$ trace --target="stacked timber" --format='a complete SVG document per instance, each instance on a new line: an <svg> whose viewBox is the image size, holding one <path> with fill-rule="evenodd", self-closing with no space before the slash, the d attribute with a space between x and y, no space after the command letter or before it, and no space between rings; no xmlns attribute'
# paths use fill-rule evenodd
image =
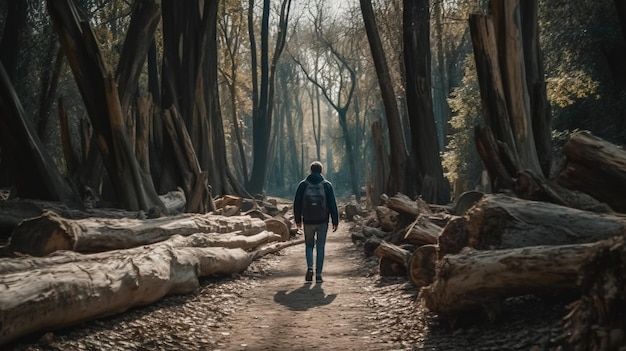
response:
<svg viewBox="0 0 626 351"><path fill-rule="evenodd" d="M262 219L235 213L229 216L215 214L183 214L153 218L130 212L118 213L114 211L99 209L104 215L95 217L53 206L58 212L46 209L38 215L37 206L26 206L35 217L22 219L13 231L9 243L2 251L5 257L0 258L0 324L0 346L26 335L68 327L86 321L123 312L133 307L151 304L168 295L194 293L199 289L199 278L242 273L255 259L290 246L303 243L303 239L290 238L290 222L284 209L277 212L277 203L269 200L265 206L261 200L255 209L265 215L270 212L280 215L279 219L269 216ZM216 202L220 204L246 202L229 197Z"/></svg>

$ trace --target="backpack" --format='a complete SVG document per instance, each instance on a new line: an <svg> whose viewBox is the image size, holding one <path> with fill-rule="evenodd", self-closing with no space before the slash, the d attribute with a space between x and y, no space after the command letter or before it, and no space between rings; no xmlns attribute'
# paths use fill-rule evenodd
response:
<svg viewBox="0 0 626 351"><path fill-rule="evenodd" d="M306 187L303 194L303 207L302 214L305 221L310 222L319 222L321 223L328 220L328 212L327 207L326 194L324 185L326 182L325 180L316 184L306 181Z"/></svg>

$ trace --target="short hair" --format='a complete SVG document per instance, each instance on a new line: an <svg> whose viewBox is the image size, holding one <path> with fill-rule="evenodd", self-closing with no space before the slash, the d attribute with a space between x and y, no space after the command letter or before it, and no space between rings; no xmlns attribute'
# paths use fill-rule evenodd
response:
<svg viewBox="0 0 626 351"><path fill-rule="evenodd" d="M311 163L310 167L310 171L313 173L321 173L323 168L323 167L320 161L315 161Z"/></svg>

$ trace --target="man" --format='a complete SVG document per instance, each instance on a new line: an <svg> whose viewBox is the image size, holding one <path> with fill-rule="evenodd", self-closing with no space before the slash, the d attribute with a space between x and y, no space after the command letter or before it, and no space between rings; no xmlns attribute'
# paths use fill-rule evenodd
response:
<svg viewBox="0 0 626 351"><path fill-rule="evenodd" d="M296 225L300 229L304 223L305 247L305 252L307 267L305 278L306 282L311 282L313 275L313 250L316 246L316 259L315 264L316 282L321 284L325 250L325 244L328 230L329 216L332 218L332 231L336 232L338 224L338 211L333 188L331 183L322 177L322 165L319 161L315 161L310 166L310 174L303 180L299 184L295 195L294 204L294 212Z"/></svg>

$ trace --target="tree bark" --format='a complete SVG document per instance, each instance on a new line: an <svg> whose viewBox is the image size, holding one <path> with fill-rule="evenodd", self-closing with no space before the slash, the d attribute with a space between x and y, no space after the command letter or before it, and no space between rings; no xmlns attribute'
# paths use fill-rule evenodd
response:
<svg viewBox="0 0 626 351"><path fill-rule="evenodd" d="M588 212L544 202L529 201L503 195L491 195L487 194L463 217L458 217L450 221L445 227L439 239L440 257L445 255L458 253L464 247L469 247L480 250L518 248L543 245L561 245L593 242L622 234L626 229L626 217L617 215Z"/></svg>
<svg viewBox="0 0 626 351"><path fill-rule="evenodd" d="M120 102L115 83L106 69L94 35L88 23L80 20L72 1L47 1L47 7L73 72L94 129L94 134L110 179L121 207L131 210L141 209L146 211L153 207L164 209L163 205L160 201L149 176L141 171L128 140L122 114Z"/></svg>
<svg viewBox="0 0 626 351"><path fill-rule="evenodd" d="M436 266L438 258L438 246L431 244L424 245L416 249L411 255L408 261L407 266L408 276L413 285L419 288L432 284L436 273Z"/></svg>
<svg viewBox="0 0 626 351"><path fill-rule="evenodd" d="M183 176L183 187L187 201L185 212L204 213L214 210L214 205L212 201L211 190L207 182L207 173L202 171L200 164L186 126L180 117L175 106L173 106L169 109L163 112L163 116L164 124L170 137L178 166Z"/></svg>
<svg viewBox="0 0 626 351"><path fill-rule="evenodd" d="M576 244L572 245L527 247L514 249L482 251L468 250L456 255L447 255L437 265L437 273L433 283L421 289L418 299L423 301L428 309L439 314L453 314L465 311L469 311L482 307L493 321L499 312L499 305L504 298L529 294L538 294L577 291L577 278L581 268L590 251L597 244Z"/></svg>
<svg viewBox="0 0 626 351"><path fill-rule="evenodd" d="M543 178L549 179L552 163L551 108L547 98L546 85L542 54L539 37L539 28L537 15L538 9L538 1L519 1L522 27L523 51L526 76L526 84L528 88L530 103L531 122L537 154L542 173Z"/></svg>
<svg viewBox="0 0 626 351"><path fill-rule="evenodd" d="M90 320L123 312L132 307L152 304L167 295L193 293L199 286L199 278L203 277L239 273L245 270L252 261L263 255L302 241L295 241L278 245L262 246L251 252L247 252L240 248L234 249L219 247L190 247L193 237L183 238L178 237L168 242L126 250L108 252L91 255L54 256L46 258L30 258L0 261L1 279L5 288L0 291L0 322L3 326L0 336L0 346L30 333L59 329Z"/></svg>
<svg viewBox="0 0 626 351"><path fill-rule="evenodd" d="M624 330L625 317L623 312L626 307L626 297L623 293L626 288L626 253L625 236L610 239L594 247L582 269L579 278L582 295L580 299L569 306L571 311L565 318L564 336L569 350L579 351L592 350L619 350L626 345Z"/></svg>
<svg viewBox="0 0 626 351"><path fill-rule="evenodd" d="M139 78L149 50L152 43L153 36L159 22L160 8L155 0L141 0L135 2L132 9L131 19L122 49L115 74L115 78L118 84L118 94L120 98L122 113L129 118L131 117L129 113L129 107L133 97L136 92Z"/></svg>
<svg viewBox="0 0 626 351"><path fill-rule="evenodd" d="M377 27L375 15L373 10L371 0L360 0L360 4L369 44L375 66L388 125L391 161L389 171L389 177L386 187L386 192L391 194L399 192L406 193L408 185L406 179L411 178L407 176L407 149L402 131L402 124L396 101L388 66L386 60Z"/></svg>
<svg viewBox="0 0 626 351"><path fill-rule="evenodd" d="M395 211L399 213L405 214L411 217L415 218L421 214L428 214L432 213L428 206L426 202L420 198L416 200L412 200L406 195L399 193L389 198L386 202L386 206Z"/></svg>
<svg viewBox="0 0 626 351"><path fill-rule="evenodd" d="M524 58L524 51L522 37L522 29L526 24L521 22L520 9L520 0L491 0L491 6L501 70L503 79L504 90L511 124L514 135L517 154L519 158L521 169L529 169L536 174L543 174L538 158L533 129L531 113L530 98L526 78L526 70Z"/></svg>
<svg viewBox="0 0 626 351"><path fill-rule="evenodd" d="M415 175L420 178L409 183L409 187L415 189L407 189L407 194L414 196L421 195L424 200L429 203L446 204L450 199L450 187L443 174L433 108L431 74L430 21L429 0L404 0L403 15L404 63L406 76L405 83L405 90L411 138L410 164L415 167Z"/></svg>
<svg viewBox="0 0 626 351"><path fill-rule="evenodd" d="M434 224L425 216L419 216L409 227L406 232L404 236L403 242L416 245L437 244L439 237L444 229Z"/></svg>
<svg viewBox="0 0 626 351"><path fill-rule="evenodd" d="M558 175L557 183L567 188L582 191L607 204L615 211L626 213L626 200L624 196L626 192L626 151L587 132L580 132L573 135L563 148L567 161L565 169Z"/></svg>
<svg viewBox="0 0 626 351"><path fill-rule="evenodd" d="M46 212L42 216L24 221L14 231L9 246L9 250L35 256L44 256L59 250L70 250L83 253L88 253L130 248L166 240L174 235L181 235L186 236L195 233L223 233L239 231L243 234L256 234L266 229L265 222L245 216L229 217L210 215L183 215L144 220L127 218L118 219L106 218L91 218L74 220L63 218L52 212Z"/></svg>
<svg viewBox="0 0 626 351"><path fill-rule="evenodd" d="M379 258L379 272L381 276L405 276L407 271L407 263L411 254L409 251L398 246L389 243L385 241L381 241L377 248L374 250L374 254Z"/></svg>

